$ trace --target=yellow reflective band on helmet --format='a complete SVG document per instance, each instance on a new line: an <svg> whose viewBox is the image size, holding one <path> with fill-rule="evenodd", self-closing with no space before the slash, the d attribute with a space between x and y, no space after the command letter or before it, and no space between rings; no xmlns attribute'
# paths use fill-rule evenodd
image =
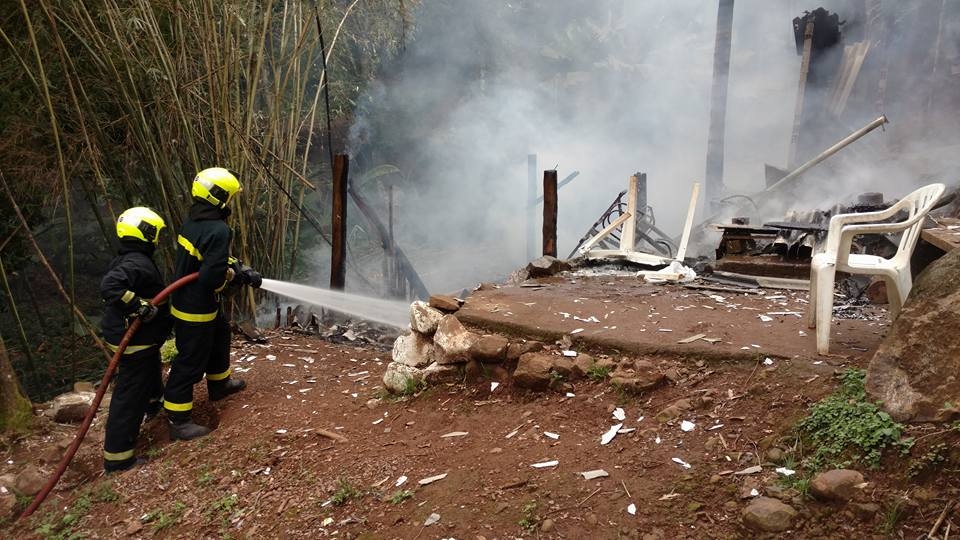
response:
<svg viewBox="0 0 960 540"><path fill-rule="evenodd" d="M220 373L216 374L207 374L206 376L207 380L214 381L218 381L223 380L229 377L231 373L231 369L228 368L225 372Z"/></svg>
<svg viewBox="0 0 960 540"><path fill-rule="evenodd" d="M168 401L164 400L164 409L173 412L184 412L192 410L192 401L190 402L180 404L178 403L172 403Z"/></svg>
<svg viewBox="0 0 960 540"><path fill-rule="evenodd" d="M206 322L213 321L216 317L218 312L216 311L210 313L198 314L194 314L183 312L171 305L170 310L171 314L178 319L188 322Z"/></svg>
<svg viewBox="0 0 960 540"><path fill-rule="evenodd" d="M134 292L129 290L125 291L121 298L121 299L124 303L128 303L133 300L136 296Z"/></svg>
<svg viewBox="0 0 960 540"><path fill-rule="evenodd" d="M127 346L123 354L125 355L129 355L146 350L152 348L159 346L155 344L151 344L149 345L141 345ZM107 347L113 352L117 351L119 347L113 344L107 343Z"/></svg>
<svg viewBox="0 0 960 540"><path fill-rule="evenodd" d="M134 448L126 451L120 452L109 452L105 450L103 454L104 459L108 461L125 461L133 458L135 453Z"/></svg>
<svg viewBox="0 0 960 540"><path fill-rule="evenodd" d="M181 235L178 235L178 244L184 248L187 253L201 261L203 260L203 258L199 251L193 245L190 241Z"/></svg>

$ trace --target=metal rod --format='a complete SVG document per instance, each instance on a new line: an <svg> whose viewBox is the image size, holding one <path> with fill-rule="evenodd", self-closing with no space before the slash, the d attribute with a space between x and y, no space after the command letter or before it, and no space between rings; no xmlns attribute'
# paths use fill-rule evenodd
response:
<svg viewBox="0 0 960 540"><path fill-rule="evenodd" d="M708 204L713 208L718 206L720 197L723 192L724 142L725 126L733 18L734 0L719 0L715 44L709 132L707 148L705 179L705 191Z"/></svg>

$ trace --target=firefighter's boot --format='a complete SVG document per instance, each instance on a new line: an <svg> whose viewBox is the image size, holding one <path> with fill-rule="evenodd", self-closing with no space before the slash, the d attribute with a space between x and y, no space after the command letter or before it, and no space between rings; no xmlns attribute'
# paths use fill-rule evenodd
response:
<svg viewBox="0 0 960 540"><path fill-rule="evenodd" d="M196 424L189 418L171 418L169 424L169 432L171 440L191 440L205 436L211 432L210 428Z"/></svg>
<svg viewBox="0 0 960 540"><path fill-rule="evenodd" d="M208 396L211 401L218 401L223 399L246 388L246 384L242 379L228 378L221 381L208 381Z"/></svg>

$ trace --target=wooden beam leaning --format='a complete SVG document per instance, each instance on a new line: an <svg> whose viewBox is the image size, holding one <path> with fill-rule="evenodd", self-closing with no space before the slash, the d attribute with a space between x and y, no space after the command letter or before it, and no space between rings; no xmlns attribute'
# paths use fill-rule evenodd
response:
<svg viewBox="0 0 960 540"><path fill-rule="evenodd" d="M557 222L558 210L557 187L557 170L545 170L543 174L543 188L544 204L543 208L542 243L542 255L557 257Z"/></svg>
<svg viewBox="0 0 960 540"><path fill-rule="evenodd" d="M628 215L629 219L624 222L620 237L619 250L633 251L635 247L636 221L638 201L638 184L639 180L637 175L633 175L629 178L627 197L627 209L624 215Z"/></svg>
<svg viewBox="0 0 960 540"><path fill-rule="evenodd" d="M334 157L333 170L333 184L332 188L333 196L331 258L330 290L344 290L345 284L346 227L347 196L349 167L349 157L345 154L338 154Z"/></svg>

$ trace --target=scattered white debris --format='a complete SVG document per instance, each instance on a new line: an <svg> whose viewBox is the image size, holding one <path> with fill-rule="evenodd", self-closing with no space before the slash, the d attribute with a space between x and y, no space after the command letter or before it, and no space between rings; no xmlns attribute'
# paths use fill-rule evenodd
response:
<svg viewBox="0 0 960 540"><path fill-rule="evenodd" d="M298 367L294 364L284 363L280 365L283 367Z"/></svg>
<svg viewBox="0 0 960 540"><path fill-rule="evenodd" d="M759 465L755 465L733 473L735 475L747 475L754 474L762 472L762 467Z"/></svg>
<svg viewBox="0 0 960 540"><path fill-rule="evenodd" d="M662 440L661 439L658 434L658 436L656 436L655 441L656 444L660 444Z"/></svg>
<svg viewBox="0 0 960 540"><path fill-rule="evenodd" d="M277 429L276 432L278 434L286 434L288 431L285 429Z"/></svg>
<svg viewBox="0 0 960 540"><path fill-rule="evenodd" d="M579 473L583 476L585 480L590 480L609 476L606 470L600 469L595 470L587 471Z"/></svg>
<svg viewBox="0 0 960 540"><path fill-rule="evenodd" d="M455 432L450 432L442 435L440 436L441 438L462 437L468 435L469 432L457 431L453 431Z"/></svg>
<svg viewBox="0 0 960 540"><path fill-rule="evenodd" d="M613 418L614 418L619 421L624 421L626 417L624 409L619 407L614 410L612 414Z"/></svg>
<svg viewBox="0 0 960 540"><path fill-rule="evenodd" d="M381 417L371 423L374 425L380 424L384 419Z"/></svg>
<svg viewBox="0 0 960 540"><path fill-rule="evenodd" d="M814 365L822 365L824 362L822 360L818 360L813 362Z"/></svg>
<svg viewBox="0 0 960 540"><path fill-rule="evenodd" d="M662 496L657 500L661 500L659 501L669 500L680 496L680 494L678 493L670 493Z"/></svg>
<svg viewBox="0 0 960 540"><path fill-rule="evenodd" d="M398 487L404 484L408 479L408 477L404 475L401 475L395 482L395 487Z"/></svg>
<svg viewBox="0 0 960 540"><path fill-rule="evenodd" d="M519 431L519 429L515 429L509 433L504 437L507 439L509 439L515 436Z"/></svg>
<svg viewBox="0 0 960 540"><path fill-rule="evenodd" d="M571 350L563 350L561 354L565 357L575 357L579 354L575 351Z"/></svg>
<svg viewBox="0 0 960 540"><path fill-rule="evenodd" d="M674 331L672 329L662 328L658 328L658 332L670 332Z"/></svg>
<svg viewBox="0 0 960 540"><path fill-rule="evenodd" d="M774 361L770 358L768 357L763 360L763 364L769 366L769 365L773 365Z"/></svg>
<svg viewBox="0 0 960 540"><path fill-rule="evenodd" d="M773 321L773 318L763 314L758 315L758 316L762 323L763 322L769 322Z"/></svg>
<svg viewBox="0 0 960 540"><path fill-rule="evenodd" d="M791 476L796 473L796 471L785 467L779 467L775 469L776 472L785 476Z"/></svg>
<svg viewBox="0 0 960 540"><path fill-rule="evenodd" d="M685 420L684 419L681 423L681 430L685 432L689 432L694 430L696 425L692 422Z"/></svg>
<svg viewBox="0 0 960 540"><path fill-rule="evenodd" d="M496 390L496 388L501 384L498 382L491 382L490 385L490 391L492 392Z"/></svg>
<svg viewBox="0 0 960 540"><path fill-rule="evenodd" d="M571 336L572 334L576 334L581 332L585 329L581 328L576 328L570 332Z"/></svg>
<svg viewBox="0 0 960 540"><path fill-rule="evenodd" d="M645 417L646 416L640 416L637 420L638 423L643 421Z"/></svg>
<svg viewBox="0 0 960 540"><path fill-rule="evenodd" d="M759 348L757 349L761 348L761 346L757 344L750 344L750 346L754 348Z"/></svg>
<svg viewBox="0 0 960 540"><path fill-rule="evenodd" d="M756 497L759 495L759 491L755 488L754 488L752 489L751 489L750 493L749 493L751 497Z"/></svg>
<svg viewBox="0 0 960 540"><path fill-rule="evenodd" d="M327 517L322 521L321 526L326 526L331 525L334 521L335 520L331 517Z"/></svg>
<svg viewBox="0 0 960 540"><path fill-rule="evenodd" d="M634 503L630 503L627 508L627 512L631 515L636 515L636 506Z"/></svg>
<svg viewBox="0 0 960 540"><path fill-rule="evenodd" d="M680 465L684 468L688 469L692 468L692 465L679 458L675 457L671 459L673 460L672 461Z"/></svg>
<svg viewBox="0 0 960 540"><path fill-rule="evenodd" d="M552 461L538 462L540 463L531 464L531 467L538 468L543 468L554 467L560 464L558 460L550 460Z"/></svg>
<svg viewBox="0 0 960 540"><path fill-rule="evenodd" d="M622 423L613 426L606 432L602 435L601 440L601 445L605 445L609 443L616 435L619 430L623 425Z"/></svg>
<svg viewBox="0 0 960 540"><path fill-rule="evenodd" d="M361 372L350 373L349 372L348 377L355 377L369 374L369 371L359 371Z"/></svg>
<svg viewBox="0 0 960 540"><path fill-rule="evenodd" d="M559 439L559 434L552 432L545 432L547 431L543 432L545 436L555 440Z"/></svg>
<svg viewBox="0 0 960 540"><path fill-rule="evenodd" d="M351 397L356 398L358 397L358 393L350 393Z"/></svg>
<svg viewBox="0 0 960 540"><path fill-rule="evenodd" d="M265 355L265 359L271 361L272 361L276 360L276 356L271 354L267 354L269 355ZM257 357L252 357L251 360L255 358Z"/></svg>
<svg viewBox="0 0 960 540"><path fill-rule="evenodd" d="M627 434L637 430L635 429L637 428L622 428L616 433L621 434Z"/></svg>
<svg viewBox="0 0 960 540"><path fill-rule="evenodd" d="M710 431L715 430L724 427L724 424L718 424L711 426L706 430Z"/></svg>
<svg viewBox="0 0 960 540"><path fill-rule="evenodd" d="M422 479L418 481L418 485L427 485L443 479L447 476L447 472L442 474L433 476Z"/></svg>
<svg viewBox="0 0 960 540"><path fill-rule="evenodd" d="M0 494L8 494L9 492L7 488L3 486L0 486Z"/></svg>
<svg viewBox="0 0 960 540"><path fill-rule="evenodd" d="M565 396L565 397L570 398L575 397L575 394L570 392L567 392Z"/></svg>
<svg viewBox="0 0 960 540"><path fill-rule="evenodd" d="M801 330L798 331L800 337L801 336L805 336L808 334L805 331Z"/></svg>
<svg viewBox="0 0 960 540"><path fill-rule="evenodd" d="M438 513L431 513L425 520L423 525L424 527L432 525L440 521L441 517Z"/></svg>

